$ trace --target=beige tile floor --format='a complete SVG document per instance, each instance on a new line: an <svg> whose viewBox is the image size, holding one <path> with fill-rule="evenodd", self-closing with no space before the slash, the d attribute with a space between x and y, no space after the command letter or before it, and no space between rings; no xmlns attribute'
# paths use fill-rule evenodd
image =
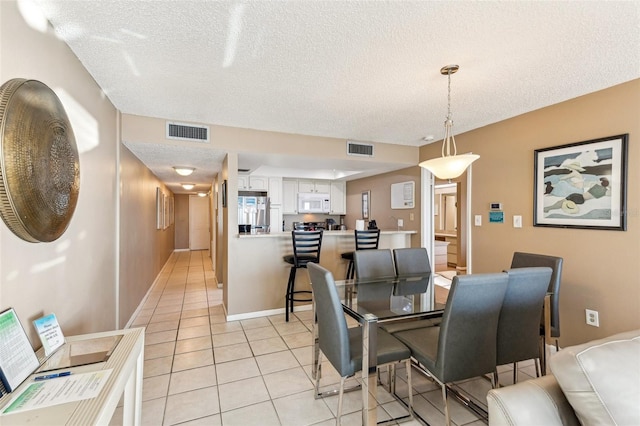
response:
<svg viewBox="0 0 640 426"><path fill-rule="evenodd" d="M296 312L287 324L283 315L227 322L222 305L222 290L218 288L207 251L173 252L144 302L131 326L146 327L142 419L144 425L243 425L275 426L334 425L338 397L314 400L311 374L311 311ZM443 405L439 388L414 369L413 378L414 406L417 413L431 425L444 425ZM361 392L345 393L343 411L343 425L360 425ZM389 419L405 412L405 408L379 386L379 419ZM453 422L457 425L481 425L485 423L456 401L450 400ZM483 402L490 386L487 380L480 378L459 385ZM332 387L340 379L330 365L323 363L323 386ZM397 393L406 399L407 393L404 370L398 367ZM520 381L535 374L532 363L521 369ZM501 368L501 383L511 381L510 368ZM121 408L116 411L111 424L121 423ZM413 420L402 425L420 425L421 421Z"/></svg>

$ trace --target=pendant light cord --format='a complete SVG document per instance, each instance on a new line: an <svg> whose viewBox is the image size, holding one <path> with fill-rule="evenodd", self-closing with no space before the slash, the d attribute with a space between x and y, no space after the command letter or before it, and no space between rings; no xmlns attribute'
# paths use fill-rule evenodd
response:
<svg viewBox="0 0 640 426"><path fill-rule="evenodd" d="M451 155L455 156L457 154L457 150L454 136L452 130L453 123L452 119L451 108L451 69L449 69L447 73L448 79L448 109L447 116L445 122L445 138L443 142L442 149L442 157L451 156ZM451 145L453 145L453 154L451 154ZM446 151L444 150L446 145Z"/></svg>

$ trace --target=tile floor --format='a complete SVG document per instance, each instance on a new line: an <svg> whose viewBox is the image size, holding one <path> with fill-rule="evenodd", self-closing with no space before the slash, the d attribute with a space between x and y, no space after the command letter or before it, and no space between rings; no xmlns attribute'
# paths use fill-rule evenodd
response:
<svg viewBox="0 0 640 426"><path fill-rule="evenodd" d="M283 315L227 322L222 305L222 290L218 288L207 251L174 252L163 269L133 322L132 327L146 327L142 420L145 425L249 425L271 426L335 425L337 397L314 400L311 374L311 311L296 312L287 324ZM417 413L431 425L444 425L443 405L439 388L414 369L413 378L414 406ZM342 425L360 425L360 392L345 393ZM382 388L378 386L379 418L387 419L406 409ZM486 424L457 402L450 400L453 422L457 425L482 425ZM487 380L479 378L459 384L464 389L483 401L490 386ZM339 378L330 365L323 363L323 386L337 383ZM406 399L407 393L404 370L398 367L397 393ZM531 363L521 368L520 381L536 374ZM509 368L501 368L501 383L509 383L511 375ZM118 425L121 421L121 408L116 411L111 424ZM421 425L421 421L413 420L402 425Z"/></svg>

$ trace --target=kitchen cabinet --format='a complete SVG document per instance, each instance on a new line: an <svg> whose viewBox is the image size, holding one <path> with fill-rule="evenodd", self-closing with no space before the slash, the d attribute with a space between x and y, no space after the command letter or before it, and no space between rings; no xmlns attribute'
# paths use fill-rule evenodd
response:
<svg viewBox="0 0 640 426"><path fill-rule="evenodd" d="M325 193L329 194L330 192L331 181L323 180L316 180L298 179L298 192L315 193Z"/></svg>
<svg viewBox="0 0 640 426"><path fill-rule="evenodd" d="M270 203L273 205L278 205L282 204L282 177L268 177L268 195L270 199Z"/></svg>
<svg viewBox="0 0 640 426"><path fill-rule="evenodd" d="M268 191L269 187L268 177L255 176L243 175L238 177L238 191Z"/></svg>
<svg viewBox="0 0 640 426"><path fill-rule="evenodd" d="M332 181L330 184L330 196L331 214L346 214L346 183L342 181Z"/></svg>
<svg viewBox="0 0 640 426"><path fill-rule="evenodd" d="M297 214L297 202L298 184L298 180L294 179L283 179L282 184L282 214Z"/></svg>
<svg viewBox="0 0 640 426"><path fill-rule="evenodd" d="M281 232L283 227L283 221L282 206L278 205L270 204L270 232Z"/></svg>

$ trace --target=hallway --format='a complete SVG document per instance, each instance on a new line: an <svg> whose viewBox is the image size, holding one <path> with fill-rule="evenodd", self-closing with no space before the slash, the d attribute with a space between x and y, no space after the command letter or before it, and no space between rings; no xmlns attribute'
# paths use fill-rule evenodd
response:
<svg viewBox="0 0 640 426"><path fill-rule="evenodd" d="M146 425L252 425L271 426L334 425L338 396L317 400L313 399L313 382L311 378L311 311L296 312L286 324L284 314L226 323L222 302L222 291L218 286L206 251L183 251L173 253L160 274L132 325L136 327L146 327L142 422ZM413 371L414 403L417 413L432 425L444 424L443 407L439 388L422 375ZM361 392L345 393L343 425L360 425ZM379 418L387 419L406 409L379 386ZM486 424L457 402L451 400L452 418L456 425L481 425ZM460 386L484 399L489 383L481 378L464 383ZM330 364L323 364L323 386L334 387L339 379ZM397 393L406 398L407 393L404 370L398 367ZM114 416L113 425L121 423L120 407ZM505 368L500 381L509 381L509 369ZM522 370L531 375L532 363ZM420 425L417 420L402 425ZM521 374L521 380L530 378Z"/></svg>

